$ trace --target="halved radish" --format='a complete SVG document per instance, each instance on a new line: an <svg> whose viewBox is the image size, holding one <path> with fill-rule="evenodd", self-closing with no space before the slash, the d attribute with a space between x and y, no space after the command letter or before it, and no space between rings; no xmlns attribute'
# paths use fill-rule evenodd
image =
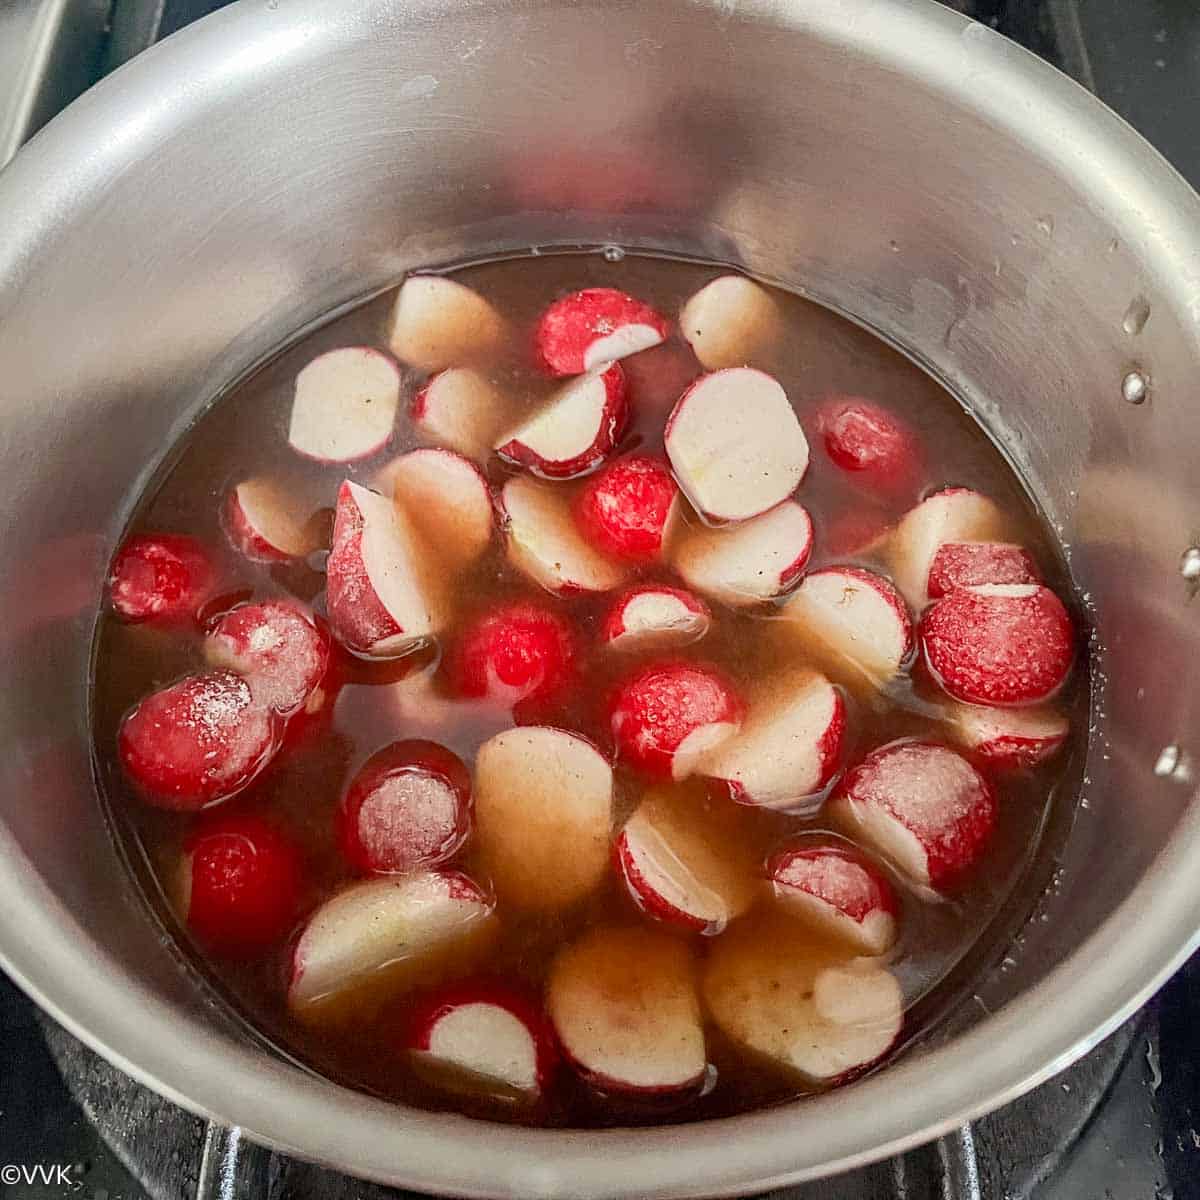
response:
<svg viewBox="0 0 1200 1200"><path fill-rule="evenodd" d="M511 404L483 374L471 368L451 367L438 373L415 395L411 408L411 420L419 432L438 445L462 454L477 462L485 461L490 455L495 441L512 420Z"/></svg>
<svg viewBox="0 0 1200 1200"><path fill-rule="evenodd" d="M846 831L890 861L913 882L941 893L952 890L981 858L996 826L996 802L991 788L975 768L960 755L943 745L907 740L889 744L872 752L846 776L828 805L829 815Z"/></svg>
<svg viewBox="0 0 1200 1200"><path fill-rule="evenodd" d="M766 513L725 530L696 526L680 530L673 540L671 556L674 565L686 582L701 592L736 608L762 603L782 595L799 580L809 561L813 544L813 524L805 507L788 499Z"/></svg>
<svg viewBox="0 0 1200 1200"><path fill-rule="evenodd" d="M579 532L572 517L570 501L559 488L524 476L514 476L504 485L500 500L510 562L544 588L562 594L610 591L623 582L629 572L627 567L612 560L590 547Z"/></svg>
<svg viewBox="0 0 1200 1200"><path fill-rule="evenodd" d="M665 461L654 455L632 454L610 462L587 482L576 498L573 512L581 532L593 546L619 559L637 562L649 562L658 558L662 550L664 534L674 510L678 489Z"/></svg>
<svg viewBox="0 0 1200 1200"><path fill-rule="evenodd" d="M259 477L241 482L229 493L223 514L225 530L232 545L250 561L266 563L285 562L304 557L316 549L318 544L311 512L307 512L285 488L269 478Z"/></svg>
<svg viewBox="0 0 1200 1200"><path fill-rule="evenodd" d="M455 754L437 743L421 740L397 741L372 755L354 776L338 808L337 819L338 842L346 859L358 872L375 874L404 873L418 868L435 866L451 857L464 842L470 829L471 783L467 768Z"/></svg>
<svg viewBox="0 0 1200 1200"><path fill-rule="evenodd" d="M698 770L706 757L740 729L743 707L731 684L715 668L683 661L670 661L644 666L618 684L608 703L608 720L620 759L652 776L681 780Z"/></svg>
<svg viewBox="0 0 1200 1200"><path fill-rule="evenodd" d="M822 675L811 672L782 676L759 685L741 729L702 761L699 771L725 785L736 802L767 808L786 809L822 791L834 776L840 763L846 727L846 709L840 692Z"/></svg>
<svg viewBox="0 0 1200 1200"><path fill-rule="evenodd" d="M920 636L926 662L939 685L953 698L972 704L994 706L1038 704L1054 695L1066 679L1074 658L1074 633L1069 615L1059 598L1045 586L991 584L958 589L931 605L922 618Z"/></svg>
<svg viewBox="0 0 1200 1200"><path fill-rule="evenodd" d="M628 422L629 410L625 377L619 365L614 364L601 371L596 371L565 384L543 408L497 440L496 449L500 457L546 478L557 479L571 478L591 471L608 457L621 437Z"/></svg>
<svg viewBox="0 0 1200 1200"><path fill-rule="evenodd" d="M614 780L610 765L591 743L571 733L541 725L510 729L491 738L478 750L475 769L476 839L483 863L493 879L500 899L518 908L547 911L567 907L591 893L607 872Z"/></svg>
<svg viewBox="0 0 1200 1200"><path fill-rule="evenodd" d="M900 906L894 889L884 873L850 843L819 835L797 839L771 856L766 867L777 903L786 911L806 921L812 928L847 943L861 954L876 956L885 953L895 943Z"/></svg>
<svg viewBox="0 0 1200 1200"><path fill-rule="evenodd" d="M372 986L387 990L414 981L413 973L439 961L442 955L479 934L492 916L493 904L473 881L457 871L430 871L392 877L375 878L350 884L324 903L309 919L293 951L287 1000L292 1011L306 1015L323 1004Z"/></svg>
<svg viewBox="0 0 1200 1200"><path fill-rule="evenodd" d="M934 555L929 572L927 588L930 599L938 599L958 587L992 584L1032 584L1041 582L1041 578L1032 556L1021 546L1009 543L983 542L948 542L942 544Z"/></svg>
<svg viewBox="0 0 1200 1200"><path fill-rule="evenodd" d="M759 353L776 341L780 332L780 317L774 301L766 290L746 277L738 275L726 275L719 277L703 287L686 302L680 315L680 329L701 364L708 370L742 366L752 363Z"/></svg>
<svg viewBox="0 0 1200 1200"><path fill-rule="evenodd" d="M920 480L923 456L917 436L902 419L882 406L857 397L840 396L827 401L818 412L818 427L823 436L827 454L834 464L866 483L871 489L896 494L914 491Z"/></svg>
<svg viewBox="0 0 1200 1200"><path fill-rule="evenodd" d="M547 1009L566 1057L592 1086L607 1092L631 1093L645 1096L664 1095L699 1086L707 1071L706 1047L695 983L696 965L686 941L641 928L596 928L559 953L550 970Z"/></svg>
<svg viewBox="0 0 1200 1200"><path fill-rule="evenodd" d="M656 584L646 584L633 587L618 597L609 609L601 626L601 641L611 649L623 651L677 647L700 639L708 632L712 616L704 602L685 590Z"/></svg>
<svg viewBox="0 0 1200 1200"><path fill-rule="evenodd" d="M657 345L665 340L669 332L668 322L650 306L613 288L590 288L570 294L552 303L539 319L534 336L537 359L551 374L560 376L581 374Z"/></svg>
<svg viewBox="0 0 1200 1200"><path fill-rule="evenodd" d="M432 372L494 354L510 335L508 324L486 300L470 288L444 276L410 275L400 287L392 312L388 340L391 351L399 360L420 370Z"/></svg>
<svg viewBox="0 0 1200 1200"><path fill-rule="evenodd" d="M706 804L691 796L681 797L652 792L647 794L625 825L614 846L615 863L632 898L651 917L711 936L720 933L731 920L745 912L755 899L756 885L753 856L738 838L736 814L723 804Z"/></svg>
<svg viewBox="0 0 1200 1200"><path fill-rule="evenodd" d="M705 519L716 522L739 521L764 513L787 498L799 485L809 464L808 442L782 386L773 377L752 368L731 368L706 375L690 386L677 403L666 425L665 448L683 492Z"/></svg>
<svg viewBox="0 0 1200 1200"><path fill-rule="evenodd" d="M368 457L383 449L392 436L400 396L401 374L395 363L383 353L368 347L349 347L326 352L310 362L297 376L288 435L289 444L301 455L324 462L349 462Z"/></svg>
<svg viewBox="0 0 1200 1200"><path fill-rule="evenodd" d="M208 549L196 539L187 535L159 533L135 535L126 540L114 560L109 579L110 600L117 615L126 623L157 622L167 623L193 620L204 602L212 593L217 571Z"/></svg>
<svg viewBox="0 0 1200 1200"><path fill-rule="evenodd" d="M814 938L801 924L782 914L771 914L762 919L741 922L711 946L703 982L703 993L709 1013L722 1032L738 1045L814 1082L829 1085L841 1084L879 1060L894 1045L903 1023L903 994L894 975L870 959L853 959Z"/></svg>
<svg viewBox="0 0 1200 1200"><path fill-rule="evenodd" d="M1068 716L1048 709L1022 710L986 708L956 703L948 711L947 716L957 741L977 759L996 770L1027 769L1047 760L1060 751L1065 742L1070 726Z"/></svg>

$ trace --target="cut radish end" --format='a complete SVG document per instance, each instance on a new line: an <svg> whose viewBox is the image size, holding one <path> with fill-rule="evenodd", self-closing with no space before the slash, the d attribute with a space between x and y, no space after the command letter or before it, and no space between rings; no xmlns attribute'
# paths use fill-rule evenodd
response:
<svg viewBox="0 0 1200 1200"><path fill-rule="evenodd" d="M818 413L818 427L823 436L827 454L834 464L863 481L871 488L894 495L913 491L921 479L923 454L917 436L899 417L880 406L856 397L837 397L827 402Z"/></svg>
<svg viewBox="0 0 1200 1200"><path fill-rule="evenodd" d="M819 932L850 945L858 953L875 956L885 953L895 943L900 906L894 889L882 871L850 844L826 838L806 837L773 854L766 867L778 905Z"/></svg>
<svg viewBox="0 0 1200 1200"><path fill-rule="evenodd" d="M762 515L728 529L693 527L680 531L672 550L673 565L690 586L733 607L745 607L777 598L799 581L809 560L813 544L813 524L805 507L789 499Z"/></svg>
<svg viewBox="0 0 1200 1200"><path fill-rule="evenodd" d="M651 562L658 558L662 549L664 534L673 511L678 489L665 462L656 456L635 453L609 463L590 479L576 498L574 512L579 529L592 546L619 559L635 562Z"/></svg>
<svg viewBox="0 0 1200 1200"><path fill-rule="evenodd" d="M665 448L681 488L704 519L717 522L744 520L762 514L790 496L803 479L810 458L807 440L782 386L771 376L750 368L732 368L702 377L683 394L670 416L665 431Z"/></svg>
<svg viewBox="0 0 1200 1200"><path fill-rule="evenodd" d="M957 741L977 759L996 770L1011 770L1031 768L1051 758L1063 748L1071 724L1065 715L1049 710L990 709L967 705L953 705L947 716Z"/></svg>
<svg viewBox="0 0 1200 1200"><path fill-rule="evenodd" d="M401 375L395 363L385 355L366 346L332 350L311 361L297 376L288 436L289 443L300 455L324 462L349 462L371 456L384 448L392 436L401 390Z"/></svg>
<svg viewBox="0 0 1200 1200"><path fill-rule="evenodd" d="M303 558L316 549L318 544L311 513L307 513L285 489L273 481L265 478L256 478L239 483L229 494L224 512L225 530L232 545L250 561L265 563L287 562Z"/></svg>
<svg viewBox="0 0 1200 1200"><path fill-rule="evenodd" d="M119 759L128 778L153 806L182 811L196 810L233 796L247 786L271 760L279 747L282 723L276 713L255 699L246 680L229 672L221 671L188 677L143 699L122 721L118 739Z"/></svg>
<svg viewBox="0 0 1200 1200"><path fill-rule="evenodd" d="M118 616L127 623L155 622L170 623L192 620L213 590L216 572L208 550L193 537L175 534L134 535L125 542L114 560L109 580L111 603Z"/></svg>
<svg viewBox="0 0 1200 1200"><path fill-rule="evenodd" d="M477 462L484 462L490 455L495 441L512 421L511 404L480 372L469 368L450 368L435 375L416 395L411 406L411 417L416 430L438 445L459 453Z"/></svg>
<svg viewBox="0 0 1200 1200"><path fill-rule="evenodd" d="M701 772L723 783L737 802L771 809L787 809L821 792L833 778L840 761L846 726L846 710L841 694L823 675L808 673L776 679L760 687L740 731L723 744L701 764Z"/></svg>
<svg viewBox="0 0 1200 1200"><path fill-rule="evenodd" d="M1045 586L992 584L959 589L932 604L921 621L921 640L926 662L941 687L953 698L972 704L994 706L1038 704L1054 695L1065 681L1074 659L1074 635L1069 615L1059 598Z"/></svg>
<svg viewBox="0 0 1200 1200"><path fill-rule="evenodd" d="M782 1067L815 1082L830 1085L841 1084L879 1060L894 1045L903 1024L903 997L898 981L890 972L868 959L850 959L815 941L804 927L782 914L740 924L712 945L702 988L709 1012L720 1030L736 1043Z"/></svg>
<svg viewBox="0 0 1200 1200"><path fill-rule="evenodd" d="M739 730L743 708L730 683L713 668L691 663L669 661L642 668L618 685L609 703L608 717L618 755L628 764L652 776L682 780L697 770L703 759Z"/></svg>
<svg viewBox="0 0 1200 1200"><path fill-rule="evenodd" d="M624 651L674 648L701 639L707 632L711 623L711 615L706 605L690 592L661 585L643 585L632 588L617 598L604 618L601 629L601 639L610 649Z"/></svg>
<svg viewBox="0 0 1200 1200"><path fill-rule="evenodd" d="M615 364L602 371L594 372L564 385L543 409L498 440L495 448L502 459L553 480L571 478L591 471L609 456L625 430L629 414L626 381L620 367Z"/></svg>
<svg viewBox="0 0 1200 1200"><path fill-rule="evenodd" d="M665 340L669 332L668 322L651 307L617 290L609 288L591 288L568 295L550 305L540 318L534 334L536 355L540 364L554 376L574 375L605 366L625 357L657 345Z"/></svg>
<svg viewBox="0 0 1200 1200"><path fill-rule="evenodd" d="M475 766L476 837L482 858L502 901L524 909L548 911L567 907L589 894L607 874L614 783L610 765L590 742L564 731L541 725L508 730L490 739L478 751Z"/></svg>
<svg viewBox="0 0 1200 1200"><path fill-rule="evenodd" d="M388 340L391 351L399 360L423 371L433 372L494 354L511 334L507 323L486 300L465 285L444 277L415 275L407 278L399 290L392 312Z"/></svg>
<svg viewBox="0 0 1200 1200"><path fill-rule="evenodd" d="M736 837L736 815L723 805L702 806L692 797L678 798L662 793L649 793L627 822L614 847L616 865L635 904L653 918L712 936L720 933L730 921L749 909L755 897L756 885L753 859Z"/></svg>
<svg viewBox="0 0 1200 1200"><path fill-rule="evenodd" d="M352 780L337 813L338 840L347 861L359 872L376 874L401 873L442 863L453 855L466 838L470 827L470 776L461 759L439 744L421 740L395 742L371 756Z"/></svg>
<svg viewBox="0 0 1200 1200"><path fill-rule="evenodd" d="M707 1071L706 1048L695 984L695 963L686 942L650 930L604 928L592 931L561 952L552 965L548 986L548 1011L566 1057L591 1085L602 1091L648 1095L667 1094L699 1086Z"/></svg>
<svg viewBox="0 0 1200 1200"><path fill-rule="evenodd" d="M938 548L932 560L928 578L928 594L931 599L941 598L956 588L990 584L1035 584L1041 581L1036 565L1031 555L1021 546L1009 543L981 542L946 542Z"/></svg>
<svg viewBox="0 0 1200 1200"><path fill-rule="evenodd" d="M559 488L518 475L506 483L500 495L510 562L550 592L570 594L608 591L620 585L628 575L628 568L613 561L592 548L580 534L572 518L570 501Z"/></svg>
<svg viewBox="0 0 1200 1200"><path fill-rule="evenodd" d="M779 314L774 301L766 290L743 276L727 275L718 278L703 287L686 302L680 316L680 329L701 364L709 371L751 364L759 354L778 339L780 332Z"/></svg>
<svg viewBox="0 0 1200 1200"><path fill-rule="evenodd" d="M205 655L209 662L246 677L255 699L286 716L302 708L321 683L329 665L330 649L328 640L309 615L294 603L273 601L239 606L223 615L205 639Z"/></svg>
<svg viewBox="0 0 1200 1200"><path fill-rule="evenodd" d="M494 907L473 881L458 872L436 871L361 881L350 885L324 903L310 918L294 949L287 1002L294 1012L307 1013L316 1006L373 985L389 990L413 979L413 970L426 971L448 951L461 946L488 925Z"/></svg>
<svg viewBox="0 0 1200 1200"><path fill-rule="evenodd" d="M845 777L829 805L829 814L845 831L886 858L914 883L942 893L953 889L981 858L996 825L996 802L991 788L974 767L957 753L941 745L904 740L875 750Z"/></svg>

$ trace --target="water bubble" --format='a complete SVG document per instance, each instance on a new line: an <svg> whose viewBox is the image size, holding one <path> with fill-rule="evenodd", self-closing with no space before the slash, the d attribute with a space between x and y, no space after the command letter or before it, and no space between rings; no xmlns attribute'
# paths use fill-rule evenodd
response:
<svg viewBox="0 0 1200 1200"><path fill-rule="evenodd" d="M602 251L604 259L611 263L621 262L625 257L625 250L619 246L613 245L606 245Z"/></svg>
<svg viewBox="0 0 1200 1200"><path fill-rule="evenodd" d="M1151 306L1145 296L1139 294L1131 300L1123 319L1122 326L1126 334L1133 336L1140 335L1151 315Z"/></svg>
<svg viewBox="0 0 1200 1200"><path fill-rule="evenodd" d="M1149 391L1149 382L1145 374L1135 369L1126 374L1121 384L1122 396L1129 404L1140 405L1147 399Z"/></svg>

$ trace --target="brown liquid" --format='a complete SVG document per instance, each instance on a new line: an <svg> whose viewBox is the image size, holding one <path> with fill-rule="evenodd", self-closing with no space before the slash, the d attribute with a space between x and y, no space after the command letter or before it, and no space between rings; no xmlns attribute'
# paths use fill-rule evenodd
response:
<svg viewBox="0 0 1200 1200"><path fill-rule="evenodd" d="M809 433L813 461L798 495L818 529L812 568L847 559L829 554L821 536L839 516L866 509L892 522L923 495L946 485L966 485L988 494L1007 512L1050 583L1065 599L1070 589L1055 544L1008 463L951 395L903 356L846 319L786 293L776 293L786 330L773 361L759 361L783 383ZM344 345L382 344L390 293L341 316L278 355L202 415L141 503L130 531L186 531L219 548L231 590L250 589L257 599L291 594L320 608L324 583L319 564L268 568L247 563L226 545L217 514L227 489L249 475L277 474L316 510L331 509L344 476L367 483L384 460L418 443L403 417L388 451L364 464L321 466L291 453L285 440L294 375L319 352ZM489 1118L580 1126L677 1121L730 1114L799 1095L804 1085L737 1051L710 1025L707 1042L716 1082L705 1095L668 1109L599 1097L562 1071L546 1104L534 1112L442 1091L412 1072L396 1042L410 997L399 997L370 1024L313 1031L291 1017L285 1003L286 945L253 964L202 963L219 988L269 1038L322 1073L378 1094L431 1108L455 1108ZM470 762L480 743L509 723L469 702L438 710L447 722L427 728L398 720L386 692L401 676L425 673L438 693L437 663L426 659L392 664L351 663L330 731L283 754L232 807L268 813L302 843L310 856L314 905L351 879L332 838L334 808L352 774L378 748L402 737L433 737ZM1038 770L999 779L1000 827L983 866L951 901L929 902L896 882L904 900L901 940L890 956L915 1021L944 1008L949 975L965 960L978 965L1000 949L985 936L1021 884L1030 888L1031 865L1051 808L1071 805L1082 756L1086 670L1080 665L1061 703L1075 718L1069 751ZM122 714L148 692L204 665L200 637L123 624L106 614L98 627L94 720L99 770L132 860L148 865L155 902L190 953L204 960L168 911L184 840L196 817L153 810L129 792L114 758L115 735ZM597 254L511 259L463 269L456 274L527 331L550 298L581 287L615 285L674 315L688 296L720 272L713 267L632 255L614 263ZM828 462L810 415L827 392L861 395L886 405L911 424L925 445L928 475L911 494L881 502ZM640 919L615 877L576 910L533 919L499 910L500 935L482 967L539 988L554 950L593 923ZM662 452L662 425L681 389L700 370L679 336L625 361L636 415L621 448ZM926 713L934 691L919 679L890 690L886 704L851 697L849 762L876 746L906 735L946 736ZM682 653L718 663L736 680L750 681L775 661L762 616L722 610L711 634ZM498 544L468 581L469 608L489 609L503 597L542 594L506 563ZM597 651L588 655L587 694L574 695L552 722L598 736L598 701L615 667ZM824 828L821 819L741 809L740 835L757 855L798 831ZM493 373L503 391L534 406L555 386L532 368L525 344ZM560 599L584 639L597 625L604 600ZM644 786L624 768L617 767L618 827ZM470 840L456 862L472 872ZM501 481L507 469L494 460L491 479ZM670 579L660 567L645 577Z"/></svg>

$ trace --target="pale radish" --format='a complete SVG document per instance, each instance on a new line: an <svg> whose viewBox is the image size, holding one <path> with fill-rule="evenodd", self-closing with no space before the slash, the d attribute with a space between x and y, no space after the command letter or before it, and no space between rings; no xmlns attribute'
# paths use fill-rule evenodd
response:
<svg viewBox="0 0 1200 1200"><path fill-rule="evenodd" d="M680 315L680 329L701 364L709 371L752 364L764 350L769 350L780 336L781 326L777 305L766 290L746 277L738 275L719 276L695 293L685 304Z"/></svg>
<svg viewBox="0 0 1200 1200"><path fill-rule="evenodd" d="M233 546L249 560L264 563L287 562L305 557L318 547L312 512L282 485L266 477L257 477L240 483L229 492L223 515L226 534Z"/></svg>
<svg viewBox="0 0 1200 1200"><path fill-rule="evenodd" d="M1049 709L1008 709L986 708L963 704L953 704L946 715L957 742L975 758L995 770L1026 769L1037 765L1056 755L1064 746L1071 725L1066 715Z"/></svg>
<svg viewBox="0 0 1200 1200"><path fill-rule="evenodd" d="M401 374L395 363L383 353L368 347L348 347L326 352L313 360L297 374L288 435L289 445L303 456L325 462L350 462L368 457L383 449L392 436L401 390Z"/></svg>
<svg viewBox="0 0 1200 1200"><path fill-rule="evenodd" d="M494 355L511 335L508 324L488 301L467 286L443 276L429 275L410 275L400 287L392 310L388 338L389 347L398 360L420 370L432 372Z"/></svg>
<svg viewBox="0 0 1200 1200"><path fill-rule="evenodd" d="M613 288L589 288L565 296L551 304L540 317L534 333L535 350L539 363L552 375L575 375L604 366L664 342L669 332L668 322L649 305Z"/></svg>
<svg viewBox="0 0 1200 1200"><path fill-rule="evenodd" d="M946 542L939 547L930 566L927 588L930 599L938 599L958 587L992 584L1033 584L1041 581L1036 564L1027 550L1016 544L989 542Z"/></svg>
<svg viewBox="0 0 1200 1200"><path fill-rule="evenodd" d="M704 602L685 590L664 585L647 584L633 587L616 598L603 619L600 636L602 643L610 649L624 652L677 647L701 639L711 626L711 615Z"/></svg>
<svg viewBox="0 0 1200 1200"><path fill-rule="evenodd" d="M415 430L439 446L455 451L477 462L484 462L491 454L494 443L513 418L511 402L480 372L468 367L451 367L436 374L414 397L410 413Z"/></svg>

